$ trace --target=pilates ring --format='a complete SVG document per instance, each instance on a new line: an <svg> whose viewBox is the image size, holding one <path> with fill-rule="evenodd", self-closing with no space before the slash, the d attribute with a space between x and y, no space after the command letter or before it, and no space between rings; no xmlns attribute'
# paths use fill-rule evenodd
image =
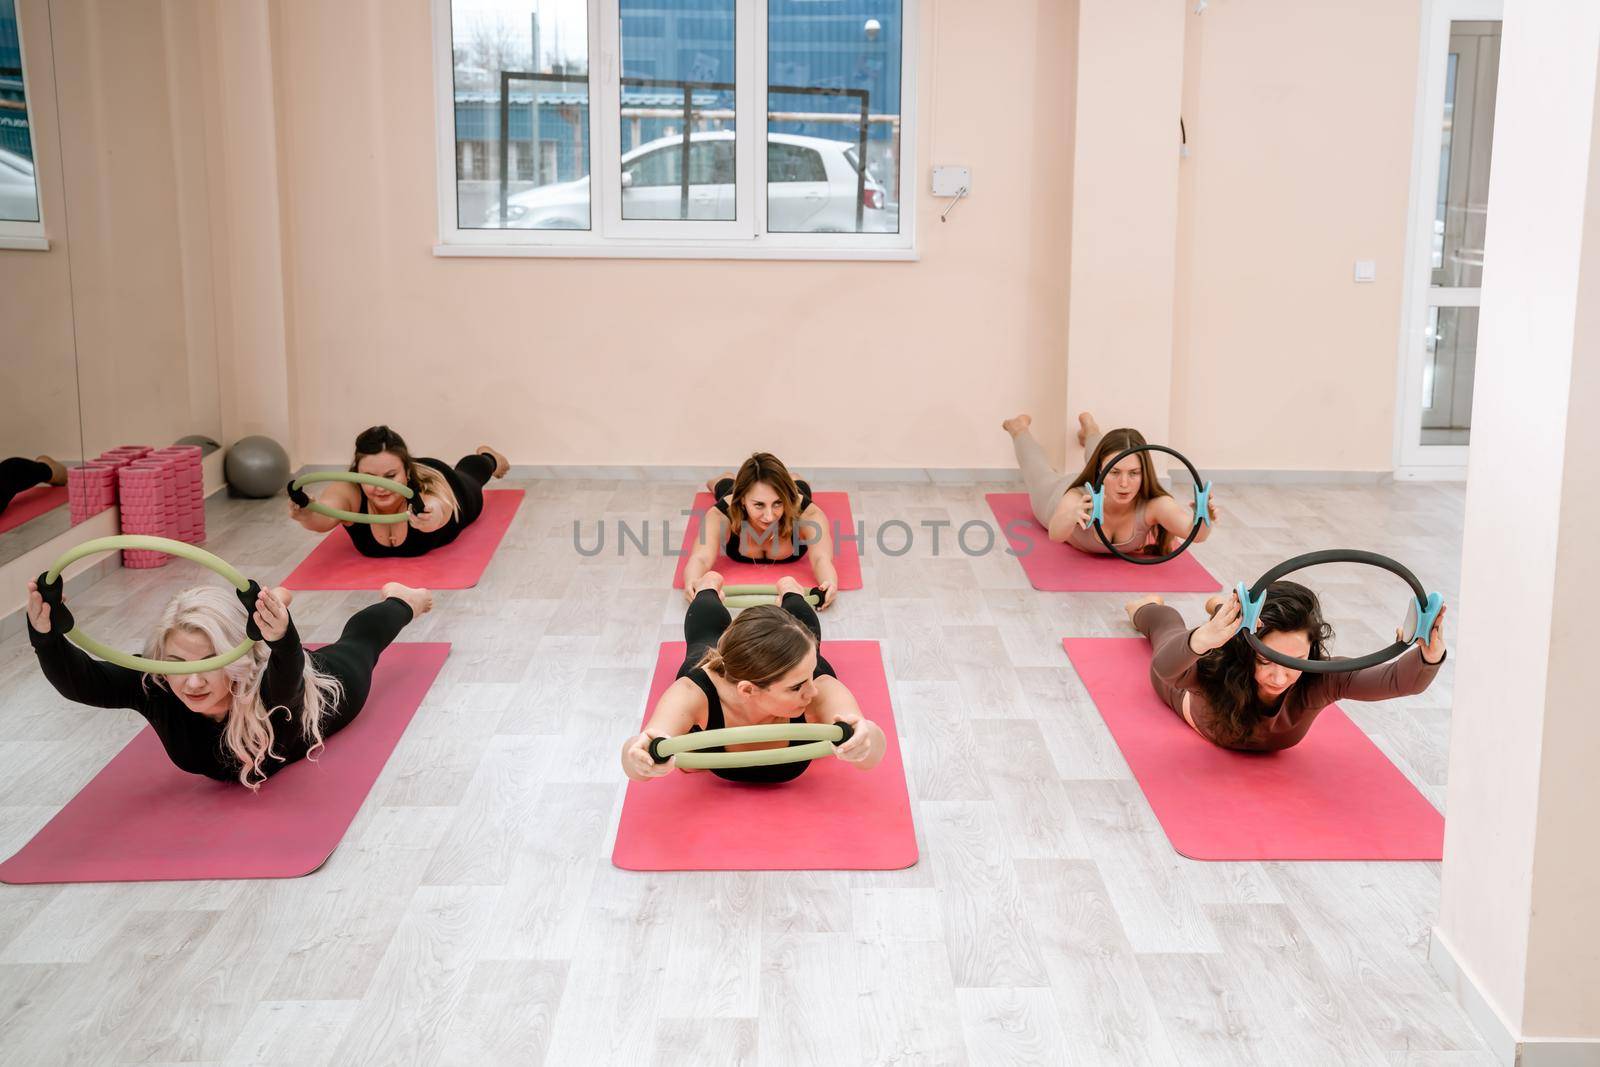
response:
<svg viewBox="0 0 1600 1067"><path fill-rule="evenodd" d="M1127 562L1143 565L1153 565L1171 561L1186 550L1204 526L1210 526L1209 505L1210 482L1203 482L1197 470L1187 458L1174 449L1163 445L1145 444L1131 447L1122 451L1102 465L1093 481L1083 486L1090 494L1092 506L1091 519L1095 532L1111 554ZM1140 452L1161 452L1177 458L1191 474L1195 490L1195 523L1187 537L1169 553L1160 556L1130 555L1119 550L1105 532L1102 523L1104 515L1104 480L1109 473L1122 459Z"/></svg>
<svg viewBox="0 0 1600 1067"><path fill-rule="evenodd" d="M1294 557L1272 568L1247 589L1242 581L1234 587L1241 604L1241 630L1254 650L1268 660L1302 672L1324 674L1360 670L1383 663L1405 652L1419 636L1429 634L1444 604L1439 592L1427 592L1410 570L1393 559L1364 550L1323 550ZM1391 572L1405 581L1413 593L1401 630L1401 638L1386 648L1358 658L1329 660L1308 660L1287 656L1265 645L1256 635L1267 589L1271 583L1293 572L1316 565L1339 562L1365 564Z"/></svg>
<svg viewBox="0 0 1600 1067"><path fill-rule="evenodd" d="M779 604L781 600L775 585L748 584L744 585L728 585L723 587L724 605L730 609ZM804 595L806 602L813 607L819 606L824 598L820 588L814 587Z"/></svg>
<svg viewBox="0 0 1600 1067"><path fill-rule="evenodd" d="M765 724L695 732L675 737L657 737L650 740L649 753L657 764L665 763L674 755L678 756L678 767L685 769L730 769L795 763L832 755L835 745L848 741L853 734L852 725L843 721L830 724L796 723ZM803 740L811 743L780 748L737 752L708 752L700 750L728 745L778 740Z"/></svg>
<svg viewBox="0 0 1600 1067"><path fill-rule="evenodd" d="M352 512L330 507L310 498L303 490L304 485L323 482L340 482L368 485L389 490L410 501L409 511L419 515L423 509L423 498L409 487L393 480L355 471L324 471L304 474L290 481L288 485L288 494L296 506L344 522L372 524L395 524L408 521L405 513L381 514L366 512Z"/></svg>
<svg viewBox="0 0 1600 1067"><path fill-rule="evenodd" d="M143 673L169 675L196 674L223 668L245 655L262 637L252 615L261 590L259 584L247 578L219 557L197 546L162 537L145 535L114 535L86 541L63 554L37 581L40 595L51 608L51 633L61 633L85 651L108 662ZM105 645L86 634L78 626L63 602L62 570L80 559L103 552L125 549L160 552L201 564L233 584L247 612L246 640L225 652L201 660L187 661L152 660Z"/></svg>

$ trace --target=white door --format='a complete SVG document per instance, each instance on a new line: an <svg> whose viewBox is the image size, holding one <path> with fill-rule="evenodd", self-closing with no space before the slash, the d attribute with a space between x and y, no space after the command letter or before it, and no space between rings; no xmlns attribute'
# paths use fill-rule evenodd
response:
<svg viewBox="0 0 1600 1067"><path fill-rule="evenodd" d="M1500 0L1435 0L1426 18L1416 186L1413 190L1396 472L1403 477L1463 476L1469 443L1488 189L1500 46Z"/></svg>

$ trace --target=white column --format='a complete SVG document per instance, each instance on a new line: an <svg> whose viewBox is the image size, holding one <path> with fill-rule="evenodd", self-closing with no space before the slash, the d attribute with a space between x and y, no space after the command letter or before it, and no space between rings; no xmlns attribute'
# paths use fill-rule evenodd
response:
<svg viewBox="0 0 1600 1067"><path fill-rule="evenodd" d="M1595 699L1593 614L1600 597L1600 477L1600 138L1597 73L1600 68L1600 5L1591 0L1506 0L1495 130L1459 608L1443 892L1430 956L1506 1064L1600 1064L1600 710Z"/></svg>

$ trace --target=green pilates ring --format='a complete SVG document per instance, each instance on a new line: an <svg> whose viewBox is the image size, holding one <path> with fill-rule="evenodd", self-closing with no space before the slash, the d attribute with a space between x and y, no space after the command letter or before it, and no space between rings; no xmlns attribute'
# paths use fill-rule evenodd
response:
<svg viewBox="0 0 1600 1067"><path fill-rule="evenodd" d="M290 483L291 496L302 490L305 485L324 482L342 482L368 485L389 490L409 501L416 495L411 488L393 480L360 472L342 471L325 471L309 473L299 476ZM366 512L352 512L330 507L317 501L308 499L301 507L318 514L345 522L373 524L394 524L406 522L408 517L405 511L393 514L381 514Z"/></svg>
<svg viewBox="0 0 1600 1067"><path fill-rule="evenodd" d="M218 556L194 545L162 537L123 534L89 540L64 553L41 578L41 592L54 611L60 608L60 573L75 561L103 552L121 550L155 551L199 563L226 579L243 595L260 588ZM144 673L170 675L196 674L223 668L247 654L257 642L251 637L224 653L201 660L189 661L152 660L105 645L75 626L65 635L77 646L105 661ZM45 592L46 583L53 587L53 595ZM253 622L247 629L254 630Z"/></svg>
<svg viewBox="0 0 1600 1067"><path fill-rule="evenodd" d="M750 585L725 585L722 590L725 606L730 609L739 609L751 607L777 604L781 601L775 585ZM813 607L820 606L823 597L819 588L812 588L805 596L806 602Z"/></svg>
<svg viewBox="0 0 1600 1067"><path fill-rule="evenodd" d="M664 763L677 755L679 769L727 769L774 765L800 762L831 755L836 744L842 744L852 736L853 730L849 723L838 722L831 724L799 723L778 723L700 731L675 737L658 737L652 739L648 750L656 763ZM771 749L735 752L706 752L701 749L779 740L801 740L813 743Z"/></svg>

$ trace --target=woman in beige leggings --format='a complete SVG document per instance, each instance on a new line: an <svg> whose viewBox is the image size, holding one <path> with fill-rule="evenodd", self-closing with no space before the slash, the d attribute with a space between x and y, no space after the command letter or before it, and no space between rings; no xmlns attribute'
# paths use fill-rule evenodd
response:
<svg viewBox="0 0 1600 1067"><path fill-rule="evenodd" d="M1087 487L1107 460L1128 448L1148 443L1136 429L1122 428L1103 433L1088 411L1079 415L1078 442L1084 446L1085 466L1075 475L1064 475L1053 468L1030 430L1031 416L1022 414L1001 423L1011 436L1017 460L1036 520L1046 529L1049 539L1090 553L1109 554L1091 525L1092 499ZM1193 508L1178 501L1161 486L1147 451L1123 458L1105 477L1102 528L1121 552L1132 554L1142 551L1166 552L1170 549L1169 539L1184 537L1194 524ZM1208 539L1211 525L1204 525L1194 539L1198 542ZM1218 514L1213 497L1207 510L1213 524Z"/></svg>

